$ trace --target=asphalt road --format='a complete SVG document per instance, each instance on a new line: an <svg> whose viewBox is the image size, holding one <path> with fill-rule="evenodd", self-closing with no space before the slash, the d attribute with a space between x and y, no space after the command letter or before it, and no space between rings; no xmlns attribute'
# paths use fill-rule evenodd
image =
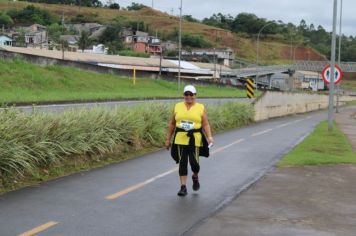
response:
<svg viewBox="0 0 356 236"><path fill-rule="evenodd" d="M48 235L55 236L59 235L74 236L106 235L110 236L125 235L135 236L140 235L181 235L188 233L190 229L228 203L272 168L279 159L300 141L309 134L318 123L326 118L325 112L315 112L302 115L296 115L259 123L252 126L215 135L215 144L212 150L212 156L207 159L201 158L201 189L197 192L192 192L190 177L188 184L188 194L184 199L176 195L179 188L178 174L175 165L168 152L164 150L121 163L65 177L36 186L27 188L0 196L0 236L22 235Z"/></svg>
<svg viewBox="0 0 356 236"><path fill-rule="evenodd" d="M175 103L179 101L183 101L183 99L158 99L156 100L149 100L127 101L103 102L76 103L62 104L45 105L27 106L18 106L17 108L23 111L30 113L34 111L53 112L61 112L66 110L73 109L88 108L88 109L96 107L106 107L113 108L121 106L133 106L143 104L148 102L171 103ZM206 104L218 104L230 102L251 102L255 99L241 98L199 98L197 101Z"/></svg>

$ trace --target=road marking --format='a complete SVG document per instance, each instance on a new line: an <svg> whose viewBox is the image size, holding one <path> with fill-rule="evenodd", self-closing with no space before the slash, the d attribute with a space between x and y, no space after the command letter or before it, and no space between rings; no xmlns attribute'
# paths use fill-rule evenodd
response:
<svg viewBox="0 0 356 236"><path fill-rule="evenodd" d="M41 232L45 230L58 224L60 222L51 221L47 223L34 228L21 234L18 235L20 236L31 236Z"/></svg>
<svg viewBox="0 0 356 236"><path fill-rule="evenodd" d="M129 187L123 190L116 193L110 195L105 198L108 200L114 200L120 197L138 189L156 180L172 173L177 171L178 169L178 167L176 167L166 172L156 176L147 180L137 184Z"/></svg>
<svg viewBox="0 0 356 236"><path fill-rule="evenodd" d="M215 155L214 154L222 151L232 146L242 142L246 140L244 139L240 139L232 143L217 149L215 151L211 152L211 155Z"/></svg>
<svg viewBox="0 0 356 236"><path fill-rule="evenodd" d="M297 123L302 121L306 119L301 119L293 121L293 123Z"/></svg>
<svg viewBox="0 0 356 236"><path fill-rule="evenodd" d="M284 124L283 124L276 127L277 128L281 128L289 125L293 123L289 122Z"/></svg>
<svg viewBox="0 0 356 236"><path fill-rule="evenodd" d="M108 200L114 200L127 194L143 187L148 184L153 182L160 178L162 178L165 176L175 172L178 171L178 167L175 167L175 168L149 179L140 183L133 185L125 189L115 193L107 196L108 197L104 197ZM222 147L215 150L216 151L211 152L211 155L213 155L241 142L245 141L245 139L239 139L234 142Z"/></svg>
<svg viewBox="0 0 356 236"><path fill-rule="evenodd" d="M252 137L261 135L269 132L273 130L274 129L268 129L257 133L255 133L251 135Z"/></svg>

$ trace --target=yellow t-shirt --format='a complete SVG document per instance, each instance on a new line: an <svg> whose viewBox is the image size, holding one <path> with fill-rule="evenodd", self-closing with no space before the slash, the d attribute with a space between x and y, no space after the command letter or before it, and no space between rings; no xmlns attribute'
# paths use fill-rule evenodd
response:
<svg viewBox="0 0 356 236"><path fill-rule="evenodd" d="M184 102L180 102L175 105L174 114L175 112L176 127L181 128L187 130L196 129L200 129L202 126L202 117L205 109L203 104L197 103L195 103L188 111L187 107ZM177 132L175 139L175 144L184 145L188 145L189 143L189 137L187 136L187 132ZM201 133L199 132L194 132L195 142L195 146L199 147L202 146L202 140Z"/></svg>

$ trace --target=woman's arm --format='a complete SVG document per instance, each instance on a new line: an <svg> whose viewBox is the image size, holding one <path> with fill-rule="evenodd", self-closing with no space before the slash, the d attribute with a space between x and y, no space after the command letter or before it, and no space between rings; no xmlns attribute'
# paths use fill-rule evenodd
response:
<svg viewBox="0 0 356 236"><path fill-rule="evenodd" d="M207 137L208 143L209 144L213 143L214 141L213 139L211 130L206 111L204 110L202 118L202 126L205 133Z"/></svg>
<svg viewBox="0 0 356 236"><path fill-rule="evenodd" d="M176 123L175 118L175 114L173 113L171 118L168 124L168 129L166 138L165 142L165 146L168 151L171 145L171 140L175 127Z"/></svg>

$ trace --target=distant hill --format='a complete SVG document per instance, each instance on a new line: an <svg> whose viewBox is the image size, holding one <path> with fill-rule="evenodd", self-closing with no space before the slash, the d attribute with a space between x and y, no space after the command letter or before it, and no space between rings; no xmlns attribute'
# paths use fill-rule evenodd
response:
<svg viewBox="0 0 356 236"><path fill-rule="evenodd" d="M92 20L103 24L108 23L115 19L120 17L134 21L143 21L151 34L156 34L163 39L165 35L169 34L178 29L179 25L179 18L150 8L144 8L138 11L132 11L91 7L83 7L68 5L46 4L0 0L0 11L6 11L12 9L22 9L28 5L33 5L40 8L45 9L55 14L60 18L63 16L65 21L71 21L80 15ZM237 57L249 61L253 63L256 59L256 38L241 37L229 31L199 23L183 21L183 32L195 35L201 35L217 47L230 47L234 49ZM260 40L259 59L260 63L269 64L289 63L291 59L304 60L325 60L325 56L310 48L306 48L302 45L298 46L294 45L292 51L290 44L269 38Z"/></svg>

